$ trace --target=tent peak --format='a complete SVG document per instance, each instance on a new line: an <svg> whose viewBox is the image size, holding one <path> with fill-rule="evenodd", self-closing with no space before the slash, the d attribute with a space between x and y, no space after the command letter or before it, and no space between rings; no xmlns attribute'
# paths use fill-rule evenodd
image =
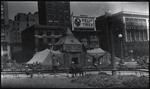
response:
<svg viewBox="0 0 150 89"><path fill-rule="evenodd" d="M68 36L72 36L73 35L69 27L67 29L66 35Z"/></svg>

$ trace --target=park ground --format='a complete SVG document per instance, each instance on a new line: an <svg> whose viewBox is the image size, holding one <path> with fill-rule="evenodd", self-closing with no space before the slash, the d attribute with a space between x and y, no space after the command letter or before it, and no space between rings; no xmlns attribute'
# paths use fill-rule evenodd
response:
<svg viewBox="0 0 150 89"><path fill-rule="evenodd" d="M19 78L14 77L12 74L6 75L5 76L1 75L1 88L93 88L91 87L90 86L78 83L72 83L71 80L73 79L69 73L69 77L68 78L66 73L59 73L58 75L57 73L55 77L53 74L44 74L44 77L40 77L36 74L34 74L33 78L26 78L28 77L24 74L19 74ZM122 75L135 75L135 73L133 72L121 72ZM89 72L86 74L96 74L99 72ZM146 73L143 75L148 76L149 76L149 73ZM107 71L108 74L112 73L110 72L112 71ZM140 76L139 74L136 76Z"/></svg>

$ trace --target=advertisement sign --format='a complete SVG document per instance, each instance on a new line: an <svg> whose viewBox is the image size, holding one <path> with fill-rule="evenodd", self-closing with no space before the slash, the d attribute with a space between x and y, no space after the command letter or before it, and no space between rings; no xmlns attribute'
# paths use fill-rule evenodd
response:
<svg viewBox="0 0 150 89"><path fill-rule="evenodd" d="M77 16L73 16L72 20L72 24L73 30L76 29L82 28L81 29L83 28L86 29L86 28L89 29L95 29L95 22L94 17L85 17Z"/></svg>

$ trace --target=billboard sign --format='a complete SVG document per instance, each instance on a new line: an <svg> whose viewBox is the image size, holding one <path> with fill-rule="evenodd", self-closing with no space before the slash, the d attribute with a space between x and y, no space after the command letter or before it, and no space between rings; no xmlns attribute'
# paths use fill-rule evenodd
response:
<svg viewBox="0 0 150 89"><path fill-rule="evenodd" d="M78 29L83 29L81 28L86 29L93 29L94 31L95 27L95 22L94 17L85 17L77 16L73 16L72 20L72 24L73 30Z"/></svg>

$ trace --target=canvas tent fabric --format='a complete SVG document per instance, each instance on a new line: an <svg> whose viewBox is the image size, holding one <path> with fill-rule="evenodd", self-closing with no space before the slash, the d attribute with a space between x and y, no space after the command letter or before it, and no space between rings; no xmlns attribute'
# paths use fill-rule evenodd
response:
<svg viewBox="0 0 150 89"><path fill-rule="evenodd" d="M106 51L105 51L100 48L94 48L96 49L88 50L87 51L88 54L87 57L91 62L93 58L93 56L96 58L100 58L100 62L105 63L106 63L110 64L111 62L111 54ZM115 56L116 62L119 62L120 58L116 57Z"/></svg>
<svg viewBox="0 0 150 89"><path fill-rule="evenodd" d="M62 53L58 51L48 50L50 49L46 49L40 52L37 52L29 62L26 63L28 64L41 63L43 65L52 65L52 57L54 54L56 58L57 58L61 57L60 58L62 57Z"/></svg>
<svg viewBox="0 0 150 89"><path fill-rule="evenodd" d="M100 56L104 55L105 51L100 48L94 48L96 49L88 50L87 49L87 53L92 56Z"/></svg>

